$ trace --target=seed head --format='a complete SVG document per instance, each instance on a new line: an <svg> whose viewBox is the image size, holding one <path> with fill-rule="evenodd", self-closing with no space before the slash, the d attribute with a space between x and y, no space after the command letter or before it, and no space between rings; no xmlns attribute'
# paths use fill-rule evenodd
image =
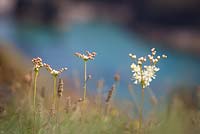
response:
<svg viewBox="0 0 200 134"><path fill-rule="evenodd" d="M115 85L113 85L109 91L108 94L106 101L106 103L109 103L113 94L113 93L115 89Z"/></svg>
<svg viewBox="0 0 200 134"><path fill-rule="evenodd" d="M57 94L59 98L62 97L63 90L64 84L63 80L61 79L59 79L58 86Z"/></svg>
<svg viewBox="0 0 200 134"><path fill-rule="evenodd" d="M120 81L120 74L116 73L114 77L114 79L116 82Z"/></svg>

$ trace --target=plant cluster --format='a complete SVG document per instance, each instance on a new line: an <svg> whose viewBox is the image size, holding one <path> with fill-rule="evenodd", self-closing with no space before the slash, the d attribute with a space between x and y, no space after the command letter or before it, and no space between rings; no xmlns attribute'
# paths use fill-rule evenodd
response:
<svg viewBox="0 0 200 134"><path fill-rule="evenodd" d="M56 134L62 133L65 127L69 128L66 133L75 133L76 128L80 125L81 131L78 133L84 133L84 129L89 125L97 129L97 131L99 126L103 132L98 132L94 131L94 133L107 133L108 130L111 133L124 133L125 131L128 133L136 133L140 134L144 133L144 128L146 125L143 121L144 93L144 89L150 86L151 81L156 78L156 73L160 70L157 65L161 58L167 58L167 55L156 56L156 52L155 48L151 49L151 54L146 57L141 57L137 59L137 56L133 54L129 54L133 62L130 67L132 72L132 79L133 83L141 86L141 104L136 106L139 112L139 120L131 120L124 115L119 113L121 112L112 106L113 102L112 99L115 98L115 94L119 85L120 78L120 74L116 73L114 77L114 82L112 86L108 91L107 96L103 96L104 82L103 80L99 80L97 84L97 91L98 93L96 97L96 105L91 108L86 105L89 100L87 94L87 81L93 77L87 74L87 62L94 60L96 56L96 52L92 52L86 51L84 55L78 52L74 54L74 55L83 60L84 75L83 84L83 96L74 102L70 96L66 97L64 100L64 105L59 105L60 101L63 96L64 86L64 81L59 77L63 72L67 70L67 68L62 68L58 70L54 69L47 63L43 63L42 59L38 57L32 59L34 76L33 81L33 114L34 119L32 123L32 133L34 134L47 132L48 133ZM49 73L53 79L53 88L51 104L52 105L50 113L47 121L43 122L43 118L40 114L38 115L37 111L40 111L38 107L36 107L36 101L40 101L37 96L37 79L41 68L45 68ZM136 95L132 90L132 83L129 88L131 94L135 99ZM124 126L123 129L115 127L115 128L111 126ZM64 113L58 110L62 108ZM94 127L96 122L98 127ZM67 116L63 116L65 112ZM116 124L110 125L115 122ZM154 101L156 98L154 95Z"/></svg>
<svg viewBox="0 0 200 134"><path fill-rule="evenodd" d="M133 73L132 78L132 79L134 82L134 84L139 84L141 87L141 95L142 93L141 100L141 104L139 114L139 130L141 134L142 128L143 113L144 101L144 89L149 86L153 79L155 79L156 75L156 71L157 73L160 69L157 67L157 63L160 61L161 57L161 56L157 56L156 58L156 52L155 48L152 48L151 50L151 54L148 55L149 63L149 65L145 64L147 62L147 58L145 57L139 57L137 60L137 56L135 54L131 54L131 52L129 55L134 62L132 63L130 67ZM162 55L162 59L163 58L166 59L167 57L166 55Z"/></svg>

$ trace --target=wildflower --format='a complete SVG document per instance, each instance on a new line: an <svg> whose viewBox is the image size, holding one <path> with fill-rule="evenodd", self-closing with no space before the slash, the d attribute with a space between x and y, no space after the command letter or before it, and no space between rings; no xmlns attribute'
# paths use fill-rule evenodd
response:
<svg viewBox="0 0 200 134"><path fill-rule="evenodd" d="M136 63L132 63L131 66L132 72L139 72L140 70L140 66L135 64Z"/></svg>
<svg viewBox="0 0 200 134"><path fill-rule="evenodd" d="M136 55L130 53L129 55L132 59L136 59Z"/></svg>
<svg viewBox="0 0 200 134"><path fill-rule="evenodd" d="M158 58L154 58L154 57L156 53L155 47L151 49L152 54L147 56L149 57L148 58L151 64L147 66L148 65L143 66L143 62L144 64L147 60L146 61L146 57L141 57L137 59L137 63L132 63L130 67L133 73L132 77L134 81L134 84L141 84L142 86L142 88L144 88L150 85L150 83L154 78L155 80L156 75L156 71L157 72L160 70L156 65L159 61L161 57L159 56L156 57ZM162 55L163 59L164 58L168 57L166 55ZM129 54L129 56L131 56L134 54Z"/></svg>
<svg viewBox="0 0 200 134"><path fill-rule="evenodd" d="M34 66L33 68L34 72L34 82L33 86L34 84L33 91L33 105L34 117L33 132L35 131L35 126L36 112L36 102L37 88L37 79L39 74L39 70L42 66L43 68L43 63L41 58L39 57L35 58L34 59L33 57L32 62Z"/></svg>
<svg viewBox="0 0 200 134"><path fill-rule="evenodd" d="M157 66L151 65L153 66L144 66L145 71L144 69L143 74L144 84L144 88L147 86L149 86L151 81L153 80L151 79L155 79L156 75L155 74L158 70L159 72L159 68L155 67Z"/></svg>
<svg viewBox="0 0 200 134"><path fill-rule="evenodd" d="M61 68L60 70L55 70L51 68L51 66L49 64L44 63L44 66L46 69L53 76L53 80L54 82L53 83L54 83L54 87L53 87L53 107L56 107L56 99L57 99L57 93L58 93L58 97L61 97L62 96L62 92L60 92L61 90L63 90L63 89L61 89L62 88L62 86L60 87L60 89L59 89L60 91L59 92L56 92L56 88L58 87L56 85L57 85L57 77L63 72L68 69L67 68Z"/></svg>
<svg viewBox="0 0 200 134"><path fill-rule="evenodd" d="M66 68L61 68L60 70L56 70L52 69L50 65L45 63L44 62L44 66L51 75L56 76L60 75L60 74L66 70L68 69Z"/></svg>
<svg viewBox="0 0 200 134"><path fill-rule="evenodd" d="M148 58L150 62L150 65L144 65L143 63L147 62L145 57L142 57L138 58L136 63L132 63L130 67L133 73L132 78L134 80L134 84L140 84L142 88L141 93L141 105L139 113L139 117L138 128L140 132L142 129L143 112L144 102L144 89L148 86L149 86L151 81L156 78L156 72L158 72L160 70L156 65L159 61L161 57L159 56L156 57L158 58L154 58L155 54L156 56L156 52L155 48L152 48L151 51L151 55L148 55ZM162 58L167 58L167 56L166 55L162 55ZM130 57L130 54L129 55Z"/></svg>
<svg viewBox="0 0 200 134"><path fill-rule="evenodd" d="M91 52L87 51L86 50L86 55L84 54L82 54L78 52L75 53L75 57L76 56L84 60L84 61L93 60L94 60L95 55L96 57L96 52L89 53Z"/></svg>
<svg viewBox="0 0 200 134"><path fill-rule="evenodd" d="M32 62L34 66L34 71L39 71L40 68L43 67L42 59L39 57L35 58L34 59L33 57Z"/></svg>
<svg viewBox="0 0 200 134"><path fill-rule="evenodd" d="M166 55L162 55L163 58L167 58L167 56Z"/></svg>
<svg viewBox="0 0 200 134"><path fill-rule="evenodd" d="M84 90L84 92L83 99L85 102L86 98L87 86L87 82L91 77L91 76L90 74L87 78L87 61L90 60L94 60L95 55L96 57L96 52L92 52L86 51L86 54L83 54L76 52L75 55L76 56L80 58L84 61L84 88L83 86Z"/></svg>
<svg viewBox="0 0 200 134"><path fill-rule="evenodd" d="M151 52L154 52L155 50L155 48L153 48L152 47Z"/></svg>

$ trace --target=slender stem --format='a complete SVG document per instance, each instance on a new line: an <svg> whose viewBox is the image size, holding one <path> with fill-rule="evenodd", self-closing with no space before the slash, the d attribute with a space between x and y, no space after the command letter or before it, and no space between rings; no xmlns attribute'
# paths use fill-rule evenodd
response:
<svg viewBox="0 0 200 134"><path fill-rule="evenodd" d="M55 131L53 132L54 134L57 129L57 123L58 125L57 120L57 103L56 105L57 99L57 89L56 91L57 85L57 77L55 74L53 77L54 88L53 91L53 110L55 110L55 120L56 122L55 127Z"/></svg>
<svg viewBox="0 0 200 134"><path fill-rule="evenodd" d="M36 101L37 87L37 81L38 73L40 72L36 71L35 70L34 79L34 90L33 103L33 107L35 113Z"/></svg>
<svg viewBox="0 0 200 134"><path fill-rule="evenodd" d="M87 87L87 61L84 61L84 94L83 99L85 102L86 97Z"/></svg>
<svg viewBox="0 0 200 134"><path fill-rule="evenodd" d="M34 116L34 121L33 124L34 122L33 127L33 134L35 134L35 129L36 115L36 101L37 87L37 79L39 72L35 70L34 73L34 85L33 98L33 110L34 114L33 112Z"/></svg>
<svg viewBox="0 0 200 134"><path fill-rule="evenodd" d="M57 76L53 76L54 85L53 94L53 107L56 108L56 105L57 93L56 89L57 85Z"/></svg>
<svg viewBox="0 0 200 134"><path fill-rule="evenodd" d="M141 80L141 105L139 115L139 133L142 133L143 117L143 113L144 101L144 82L142 69L142 65L140 65Z"/></svg>
<svg viewBox="0 0 200 134"><path fill-rule="evenodd" d="M139 130L141 133L143 122L143 114L144 100L144 89L142 86L141 100L141 105L139 119Z"/></svg>

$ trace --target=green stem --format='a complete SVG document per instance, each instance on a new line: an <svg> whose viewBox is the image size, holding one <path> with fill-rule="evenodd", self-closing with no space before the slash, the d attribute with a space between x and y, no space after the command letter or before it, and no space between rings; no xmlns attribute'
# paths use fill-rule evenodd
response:
<svg viewBox="0 0 200 134"><path fill-rule="evenodd" d="M139 115L139 133L141 134L142 132L143 118L143 114L144 100L144 82L142 69L142 65L140 65L141 80L141 105Z"/></svg>
<svg viewBox="0 0 200 134"><path fill-rule="evenodd" d="M53 134L55 134L55 132L57 128L57 118L56 113L57 115L56 111L57 113L57 104L56 106L57 98L57 88L56 90L57 86L57 75L53 75L53 84L54 82L53 91L53 102L52 106L53 114L55 111L55 124L56 122L55 126L55 130L53 130Z"/></svg>
<svg viewBox="0 0 200 134"><path fill-rule="evenodd" d="M86 99L87 85L87 63L88 62L84 61L84 94L83 98L84 102Z"/></svg>
<svg viewBox="0 0 200 134"><path fill-rule="evenodd" d="M141 106L140 111L139 115L140 113L139 118L139 130L141 134L143 122L143 114L144 100L144 88L142 87L141 101Z"/></svg>
<svg viewBox="0 0 200 134"><path fill-rule="evenodd" d="M57 88L57 76L53 76L54 85L53 94L53 107L56 108L56 104L57 94L56 86Z"/></svg>
<svg viewBox="0 0 200 134"><path fill-rule="evenodd" d="M39 72L40 71L35 70L34 73L34 88L33 95L34 93L33 98L33 107L34 117L34 121L33 124L34 122L33 127L33 134L35 134L35 129L36 115L36 101L37 87L37 79Z"/></svg>
<svg viewBox="0 0 200 134"><path fill-rule="evenodd" d="M35 71L34 78L34 90L33 103L33 109L35 113L36 101L37 87L37 79L39 72L37 71Z"/></svg>

